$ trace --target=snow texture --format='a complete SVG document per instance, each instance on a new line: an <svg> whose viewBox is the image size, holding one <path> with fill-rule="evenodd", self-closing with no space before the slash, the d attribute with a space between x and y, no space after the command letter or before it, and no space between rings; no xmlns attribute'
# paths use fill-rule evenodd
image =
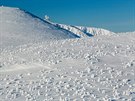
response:
<svg viewBox="0 0 135 101"><path fill-rule="evenodd" d="M0 101L135 101L135 36L135 32L127 33L116 34L112 32L102 29L91 28L81 27L76 27L65 25L49 23L30 14L25 11L15 8L4 7L0 7L0 48Z"/></svg>

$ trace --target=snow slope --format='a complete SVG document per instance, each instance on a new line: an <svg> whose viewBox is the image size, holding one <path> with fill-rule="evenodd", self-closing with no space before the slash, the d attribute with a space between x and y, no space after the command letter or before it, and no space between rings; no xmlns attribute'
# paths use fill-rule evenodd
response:
<svg viewBox="0 0 135 101"><path fill-rule="evenodd" d="M101 31L96 29L97 33L101 34L94 37L89 38L86 33L88 30L88 33L94 35L94 31L88 29L84 32L85 27L78 28L72 27L67 28L62 28L57 25L51 24L36 17L24 11L15 8L1 7L0 10L0 38L1 42L0 47L0 101L135 101L135 44L135 33L125 33L117 35L105 34L109 31ZM76 36L84 37L86 38L76 38ZM7 47L9 46L15 46L13 47Z"/></svg>
<svg viewBox="0 0 135 101"><path fill-rule="evenodd" d="M82 37L86 37L92 36L92 34L89 34L91 35L87 36L87 34L85 33L80 29L74 26L61 24L53 24L56 25L58 27L63 28L72 32L76 34L77 35L82 38Z"/></svg>
<svg viewBox="0 0 135 101"><path fill-rule="evenodd" d="M110 36L116 34L116 33L110 31L105 29L99 28L90 27L76 26L69 25L59 24L55 24L54 22L54 25L59 26L57 27L63 28L72 32L77 35L81 37L90 37L95 36L108 35Z"/></svg>
<svg viewBox="0 0 135 101"><path fill-rule="evenodd" d="M11 44L12 42L12 45L18 45L26 43L30 43L42 41L53 39L61 39L74 38L78 37L76 35L66 30L58 28L51 24L35 16L30 13L25 11L18 8L4 7L0 7L0 29L1 41L0 45L2 46L6 46Z"/></svg>
<svg viewBox="0 0 135 101"><path fill-rule="evenodd" d="M111 35L115 34L115 33L105 29L99 28L90 27L76 26L78 28L84 32L87 33L93 33L91 34L95 36L106 35Z"/></svg>
<svg viewBox="0 0 135 101"><path fill-rule="evenodd" d="M71 101L75 100L80 101L134 101L135 99L135 45L134 47L135 39L135 34L129 34L131 35L124 34L126 35L114 36L100 36L89 38L76 39L58 40L47 42L26 45L17 47L13 49L5 49L1 50L1 54L0 61L1 65L0 72L0 100L3 101Z"/></svg>

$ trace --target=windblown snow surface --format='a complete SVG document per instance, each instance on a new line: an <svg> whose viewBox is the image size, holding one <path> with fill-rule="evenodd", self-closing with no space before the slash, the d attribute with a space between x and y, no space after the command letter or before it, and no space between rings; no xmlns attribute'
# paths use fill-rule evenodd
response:
<svg viewBox="0 0 135 101"><path fill-rule="evenodd" d="M1 44L0 51L0 101L135 101L135 36L135 32L129 33L113 34L109 35L105 33L91 37L87 37L77 38L75 36L79 36L79 34L71 33L71 31L67 29L62 29L49 23L42 21L35 17L30 15L19 9L13 8L0 7L0 40ZM46 36L48 37L42 37L42 34ZM51 41L50 38L55 38ZM82 35L86 33L82 33ZM71 35L69 38L69 34ZM16 16L16 18L13 17Z"/></svg>

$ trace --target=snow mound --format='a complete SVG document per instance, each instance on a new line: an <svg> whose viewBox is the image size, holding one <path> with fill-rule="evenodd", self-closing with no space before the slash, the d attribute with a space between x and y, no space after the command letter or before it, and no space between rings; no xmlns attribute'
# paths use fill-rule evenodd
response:
<svg viewBox="0 0 135 101"><path fill-rule="evenodd" d="M30 13L25 11L18 8L4 7L0 7L0 37L1 41L0 45L2 46L17 45L28 43L30 43L42 41L53 39L63 39L74 38L79 37L70 32L61 28L61 29L53 25L48 22L41 19Z"/></svg>
<svg viewBox="0 0 135 101"><path fill-rule="evenodd" d="M115 33L105 29L99 28L90 27L76 26L69 25L59 24L54 24L58 27L63 28L72 32L77 35L81 37L87 37L96 36L107 35L111 36L109 35L114 35Z"/></svg>

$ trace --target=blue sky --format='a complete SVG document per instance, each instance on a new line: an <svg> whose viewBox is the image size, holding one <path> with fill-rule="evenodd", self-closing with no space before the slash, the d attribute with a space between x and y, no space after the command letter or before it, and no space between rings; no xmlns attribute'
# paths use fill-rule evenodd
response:
<svg viewBox="0 0 135 101"><path fill-rule="evenodd" d="M44 18L44 15L48 15L53 22L61 23L65 24L74 25L98 27L104 28L115 32L122 32L131 31L135 31L135 0L0 0L0 5L16 7L18 7L25 10L30 12L42 18Z"/></svg>

